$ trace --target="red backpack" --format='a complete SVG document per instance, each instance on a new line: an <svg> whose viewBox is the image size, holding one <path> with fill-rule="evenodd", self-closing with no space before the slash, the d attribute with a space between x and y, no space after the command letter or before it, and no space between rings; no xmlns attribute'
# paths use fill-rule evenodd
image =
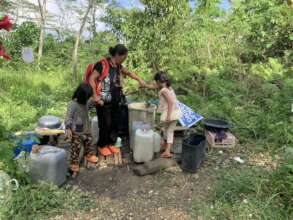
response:
<svg viewBox="0 0 293 220"><path fill-rule="evenodd" d="M95 91L98 97L100 95L101 91L101 83L107 76L108 78L110 67L109 61L105 58L100 61L102 65L102 72L95 82ZM95 64L89 64L86 69L86 70L84 74L83 80L85 83L89 83L89 79L94 70Z"/></svg>

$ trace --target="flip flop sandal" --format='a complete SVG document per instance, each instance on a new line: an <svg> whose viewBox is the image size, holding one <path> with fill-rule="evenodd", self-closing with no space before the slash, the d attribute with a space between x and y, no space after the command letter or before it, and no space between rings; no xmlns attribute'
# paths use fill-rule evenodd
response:
<svg viewBox="0 0 293 220"><path fill-rule="evenodd" d="M96 155L90 154L91 155L86 155L85 158L86 161L92 163L97 163L99 159L98 158Z"/></svg>
<svg viewBox="0 0 293 220"><path fill-rule="evenodd" d="M120 149L118 147L114 146L110 146L108 147L111 152L115 154L115 153L119 153L120 151Z"/></svg>
<svg viewBox="0 0 293 220"><path fill-rule="evenodd" d="M96 167L98 160L99 160L97 156L95 155L87 155L86 157L85 155L84 162L84 166L87 168L92 168Z"/></svg>
<svg viewBox="0 0 293 220"><path fill-rule="evenodd" d="M112 154L112 153L108 147L102 147L104 148L100 148L98 149L100 154L103 156L108 156Z"/></svg>

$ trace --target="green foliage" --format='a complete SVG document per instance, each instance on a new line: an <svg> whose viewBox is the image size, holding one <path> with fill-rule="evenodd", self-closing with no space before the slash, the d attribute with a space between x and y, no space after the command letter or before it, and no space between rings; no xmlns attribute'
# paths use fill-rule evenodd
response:
<svg viewBox="0 0 293 220"><path fill-rule="evenodd" d="M39 29L35 23L31 22L25 22L20 25L20 26L16 27L15 31L14 31L8 36L10 37L5 39L4 43L7 47L7 49L13 58L14 60L18 60L20 57L21 53L21 49L24 47L32 47L34 50L37 46L38 39L39 33Z"/></svg>
<svg viewBox="0 0 293 220"><path fill-rule="evenodd" d="M95 62L103 56L108 55L108 46L120 41L126 43L129 49L129 56L125 64L130 70L135 72L148 81L153 80L153 73L159 69L168 70L179 99L207 118L212 117L223 118L233 123L233 132L242 144L251 143L255 147L279 153L293 144L293 117L290 109L293 102L292 35L292 12L284 0L237 1L230 11L223 11L219 6L219 0L197 1L197 7L192 9L187 1L152 0L142 2L145 9L123 9L111 4L104 19L110 30L98 33L96 38L81 42L80 51L79 80L87 64ZM0 75L0 140L7 140L10 132L33 129L38 118L46 114L52 114L63 117L66 106L78 82L71 82L71 57L75 39L70 35L64 34L65 39L56 39L51 35L46 36L44 44L44 55L39 66L23 64L19 59L22 47L31 47L36 51L39 31L35 23L27 22L19 26L9 35L5 35L4 43L7 47L7 52L14 57L14 62L1 64ZM228 170L223 174L215 192L212 208L206 207L204 215L208 219L212 216L221 219L289 219L292 212L292 159L283 159L277 170L271 172L258 168L249 168ZM15 219L28 218L36 212L36 218L57 213L67 207L81 207L71 199L72 194L48 185L31 185L29 179L16 165L12 159L12 145L7 141L0 142L0 169L4 169L9 175L21 181L23 187L15 193L7 213ZM131 80L126 80L124 89L134 99L143 101L156 95L155 91L137 90L137 83Z"/></svg>
<svg viewBox="0 0 293 220"><path fill-rule="evenodd" d="M38 117L39 117L45 114L51 114L53 113L59 116L63 116L68 101L74 88L78 84L72 84L69 78L70 73L68 69L61 68L56 68L45 71L39 71L33 67L27 67L23 66L20 70L10 69L0 69L0 81L2 86L0 91L1 97L0 97L2 105L1 105L0 110L3 124L7 130L12 131L21 130L25 128L32 128Z"/></svg>
<svg viewBox="0 0 293 220"><path fill-rule="evenodd" d="M246 0L233 12L232 20L236 19L235 25L243 23L245 24L247 28L243 34L243 36L246 40L248 46L243 54L251 61L254 62L260 60L267 60L268 57L277 57L284 56L286 50L292 50L292 40L291 42L293 26L291 20L292 22L292 11L285 1L279 0L258 0L260 1Z"/></svg>
<svg viewBox="0 0 293 220"><path fill-rule="evenodd" d="M123 10L125 9L110 8L106 20L117 37L123 37L128 44L131 51L130 55L132 64L136 67L143 63L147 63L151 68L155 70L162 67L163 58L167 58L167 53L169 54L173 49L171 46L179 36L178 29L180 26L184 25L184 20L190 11L190 7L187 1L159 1L155 0L153 1L142 1L145 7L144 11L136 9L129 11Z"/></svg>
<svg viewBox="0 0 293 220"><path fill-rule="evenodd" d="M292 168L293 163L292 156L292 148L288 148L287 153L277 169L272 172L262 169L264 168L254 167L234 168L228 172L226 170L219 174L219 180L214 191L213 206L205 206L203 213L205 216L211 218L212 216L217 219L291 219L293 214L292 197L293 199ZM290 159L288 156L290 151Z"/></svg>
<svg viewBox="0 0 293 220"><path fill-rule="evenodd" d="M1 157L0 164L0 169L5 171L11 176L12 176L17 179L20 183L21 184L26 184L30 182L30 180L27 176L25 172L17 166L17 165L13 159L13 146L10 142L6 141L0 141L0 153Z"/></svg>
<svg viewBox="0 0 293 220"><path fill-rule="evenodd" d="M6 219L21 220L43 219L49 216L54 216L63 212L66 211L73 214L77 210L87 210L92 207L92 202L89 198L89 195L82 193L78 190L71 190L61 189L54 185L43 183L39 184L33 184L22 187L22 186L14 193L11 200L7 205L5 210L1 213Z"/></svg>

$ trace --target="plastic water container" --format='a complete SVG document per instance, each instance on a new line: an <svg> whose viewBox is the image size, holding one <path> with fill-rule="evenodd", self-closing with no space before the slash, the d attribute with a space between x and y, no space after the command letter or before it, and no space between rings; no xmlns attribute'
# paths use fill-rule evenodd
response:
<svg viewBox="0 0 293 220"><path fill-rule="evenodd" d="M132 122L132 132L130 134L130 149L133 150L134 148L134 141L136 130L144 128L144 122L142 121L136 121Z"/></svg>
<svg viewBox="0 0 293 220"><path fill-rule="evenodd" d="M93 145L96 145L98 143L99 137L99 127L98 120L97 116L96 116L92 118L91 123L91 129L92 141Z"/></svg>
<svg viewBox="0 0 293 220"><path fill-rule="evenodd" d="M159 153L161 148L161 137L159 133L158 132L154 132L154 137L153 135L154 139L154 144L153 142L154 149L154 153Z"/></svg>
<svg viewBox="0 0 293 220"><path fill-rule="evenodd" d="M121 148L122 146L122 139L119 137L118 137L115 145L116 147Z"/></svg>
<svg viewBox="0 0 293 220"><path fill-rule="evenodd" d="M155 123L155 121L156 105L144 103L142 102L140 103L132 103L128 105L129 123L129 132L131 136L131 134L133 130L132 126L134 121L141 121L145 123L150 125L153 130Z"/></svg>
<svg viewBox="0 0 293 220"><path fill-rule="evenodd" d="M59 186L60 186L66 181L67 167L67 154L65 150L51 146L46 145L41 147L39 153L31 153L30 156L29 166L30 168L30 174L33 180L38 181L44 181L53 183Z"/></svg>
<svg viewBox="0 0 293 220"><path fill-rule="evenodd" d="M134 143L133 157L135 162L140 163L144 162L148 162L152 160L154 155L154 145L153 147L154 139L154 132L151 130L142 129L138 129L135 134Z"/></svg>

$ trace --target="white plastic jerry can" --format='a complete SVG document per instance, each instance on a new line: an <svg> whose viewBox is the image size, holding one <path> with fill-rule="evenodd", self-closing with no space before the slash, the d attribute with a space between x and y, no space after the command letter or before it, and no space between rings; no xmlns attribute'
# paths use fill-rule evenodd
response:
<svg viewBox="0 0 293 220"><path fill-rule="evenodd" d="M153 130L139 129L137 129L135 135L134 142L133 157L135 162L140 163L144 162L148 162L152 160L154 155L154 134Z"/></svg>
<svg viewBox="0 0 293 220"><path fill-rule="evenodd" d="M92 144L95 145L98 143L99 137L99 127L98 120L97 116L96 116L92 118L91 123L91 130L92 140Z"/></svg>
<svg viewBox="0 0 293 220"><path fill-rule="evenodd" d="M133 150L134 148L134 141L137 128L138 129L142 129L144 124L144 122L140 121L136 121L132 122L132 131L130 135L130 149Z"/></svg>
<svg viewBox="0 0 293 220"><path fill-rule="evenodd" d="M66 181L67 167L67 155L66 150L51 146L46 145L41 147L38 153L30 153L29 168L31 177L35 181L44 181L52 183L60 186Z"/></svg>
<svg viewBox="0 0 293 220"><path fill-rule="evenodd" d="M159 133L158 132L154 132L154 153L159 153L161 148L161 137Z"/></svg>

